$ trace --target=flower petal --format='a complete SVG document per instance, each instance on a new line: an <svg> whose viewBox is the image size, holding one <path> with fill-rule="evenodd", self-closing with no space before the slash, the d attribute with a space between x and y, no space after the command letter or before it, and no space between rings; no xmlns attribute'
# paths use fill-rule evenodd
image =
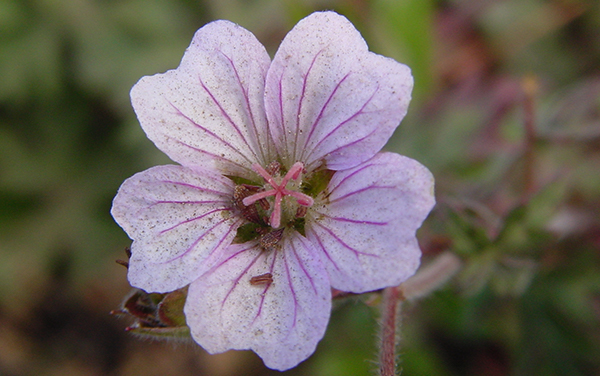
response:
<svg viewBox="0 0 600 376"><path fill-rule="evenodd" d="M264 158L270 155L269 143L265 142L267 133L263 102L264 82L270 59L265 49L250 32L228 21L214 21L197 31L178 68L162 74L144 77L132 88L131 95L132 103L142 127L150 139L173 160L185 166L203 166L211 168L218 167L229 173L251 174L250 166L255 162L264 163Z"/></svg>
<svg viewBox="0 0 600 376"><path fill-rule="evenodd" d="M314 213L306 221L306 235L323 253L323 259L331 280L332 287L344 291L363 292L400 284L414 273L418 267L421 253L415 233L434 205L433 177L425 167L412 159L393 153L379 153L372 159L352 169L336 172L329 183L327 203L313 205Z"/></svg>
<svg viewBox="0 0 600 376"><path fill-rule="evenodd" d="M228 246L235 235L239 220L230 215L233 187L228 179L210 172L196 171L180 166L158 166L139 173L124 182L113 202L111 213L117 222L133 240L128 276L131 284L150 292L163 292L172 291L188 284L213 265L205 259L220 249Z"/></svg>
<svg viewBox="0 0 600 376"><path fill-rule="evenodd" d="M297 161L303 161L309 171L325 160L329 169L336 170L351 168L370 158L382 148L407 112L413 81L408 67L393 60L370 52L363 38L350 22L344 17L332 12L314 13L300 21L284 39L269 69L265 91L265 104L270 130L280 155L292 159L284 162L290 165Z"/></svg>
<svg viewBox="0 0 600 376"><path fill-rule="evenodd" d="M251 242L243 244L232 245L227 251L226 257L209 272L191 284L184 312L194 339L210 353L217 353L232 349L251 349L257 353L268 367L279 370L292 368L312 354L318 342L324 335L331 309L331 294L326 272L320 262L315 250L307 239L294 232L283 237L280 249L265 251ZM251 283L251 278L271 273L273 283Z"/></svg>

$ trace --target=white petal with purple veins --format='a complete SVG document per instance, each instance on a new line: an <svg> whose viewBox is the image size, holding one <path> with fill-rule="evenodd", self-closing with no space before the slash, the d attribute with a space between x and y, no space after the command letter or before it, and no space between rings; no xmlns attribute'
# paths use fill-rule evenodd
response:
<svg viewBox="0 0 600 376"><path fill-rule="evenodd" d="M210 266L201 264L218 248L227 246L234 237L240 220L231 215L231 199L233 188L231 183L228 179L208 171L192 170L185 167L172 165L155 167L137 174L125 181L114 200L112 210L113 216L133 240L129 272L129 279L132 284L148 291L159 292L170 291L184 286L192 281Z"/></svg>
<svg viewBox="0 0 600 376"><path fill-rule="evenodd" d="M434 205L433 178L430 172L418 162L394 153L382 153L352 169L336 172L329 183L327 200L313 206L314 212L307 221L306 235L321 251L333 287L344 291L363 292L400 284L414 273L419 264L421 252L414 234Z"/></svg>
<svg viewBox="0 0 600 376"><path fill-rule="evenodd" d="M266 251L252 243L232 245L227 251L225 256L213 269L191 284L185 308L186 319L196 341L209 352L217 353L232 349L250 349L256 352L270 368L284 370L295 366L313 353L318 342L324 335L331 309L331 294L326 272L321 264L314 248L307 239L296 233L285 235L280 248ZM252 277L263 276L268 273L273 281L251 282Z"/></svg>
<svg viewBox="0 0 600 376"><path fill-rule="evenodd" d="M434 204L433 179L427 168L406 157L380 151L406 113L413 83L409 68L393 60L371 53L361 35L347 19L333 12L317 12L305 18L285 37L271 64L267 51L250 32L228 21L214 21L197 31L177 70L142 78L131 90L132 104L144 131L157 147L182 166L159 166L137 174L124 182L113 202L112 215L133 241L128 276L131 284L150 292L168 292L190 285L184 311L194 340L212 354L232 349L249 349L261 356L268 367L280 370L292 368L312 354L325 331L331 310L331 287L345 291L364 292L399 284L414 273L419 264L420 252L415 233ZM312 175L323 162L327 169L335 171L325 191L318 180L330 175ZM240 245L239 239L252 240Z"/></svg>
<svg viewBox="0 0 600 376"><path fill-rule="evenodd" d="M333 12L313 13L298 23L285 38L276 54L268 73L265 94L265 104L270 129L276 145L282 156L289 157L288 166L297 161L304 162L308 170L314 168L324 158L329 169L337 170L353 167L370 158L382 148L407 112L413 81L408 67L391 59L369 52L366 43L359 33L347 19Z"/></svg>
<svg viewBox="0 0 600 376"><path fill-rule="evenodd" d="M166 73L142 78L131 90L132 103L142 127L150 139L173 160L189 167L197 166L216 167L234 174L249 174L251 164L255 162L266 163L264 159L272 156L272 148L267 140L266 121L263 104L264 82L270 59L265 49L250 32L228 21L215 21L198 30L179 67Z"/></svg>

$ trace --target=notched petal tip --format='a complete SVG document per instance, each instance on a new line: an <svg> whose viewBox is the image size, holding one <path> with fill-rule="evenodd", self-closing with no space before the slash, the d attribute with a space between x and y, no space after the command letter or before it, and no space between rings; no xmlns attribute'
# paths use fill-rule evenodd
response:
<svg viewBox="0 0 600 376"><path fill-rule="evenodd" d="M270 64L269 55L253 34L239 26L228 21L216 21L206 25L197 31L178 68L162 74L144 77L131 89L132 104L143 129L156 146L173 160L188 167L199 166L222 169L238 174L250 173L248 166L252 161L260 161L272 152L266 147L267 129L263 100L265 75Z"/></svg>
<svg viewBox="0 0 600 376"><path fill-rule="evenodd" d="M285 38L275 56L268 73L265 91L265 102L271 133L278 150L290 155L289 159L303 161L309 170L325 160L329 169L339 170L351 168L370 158L382 148L405 115L409 104L413 81L410 70L406 65L368 51L366 43L360 34L346 18L332 12L314 13L299 22Z"/></svg>
<svg viewBox="0 0 600 376"><path fill-rule="evenodd" d="M255 351L263 360L266 366L273 369L284 370L294 367L313 353L326 328L331 308L331 295L327 276L312 245L304 238L298 235L283 238L282 252L267 252L253 243L232 245L220 263L190 286L188 301L185 308L186 317L195 340L210 353L217 353L232 349L249 349Z"/></svg>

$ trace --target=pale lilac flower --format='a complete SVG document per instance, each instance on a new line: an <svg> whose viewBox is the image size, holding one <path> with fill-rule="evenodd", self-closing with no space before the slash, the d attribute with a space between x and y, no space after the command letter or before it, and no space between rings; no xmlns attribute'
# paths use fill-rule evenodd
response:
<svg viewBox="0 0 600 376"><path fill-rule="evenodd" d="M331 288L357 293L398 285L415 273L421 257L415 233L434 204L432 175L415 160L381 150L407 111L413 80L407 66L368 51L365 41L347 19L333 12L314 13L298 23L283 41L272 62L265 49L250 32L228 21L215 21L198 30L178 69L141 79L131 91L133 107L145 132L155 145L180 165L157 166L125 180L113 203L112 215L133 240L128 277L132 285L150 292L168 292L190 285L184 312L194 340L212 354L232 349L251 349L261 356L268 367L283 370L293 367L311 355L325 331L331 308Z"/></svg>

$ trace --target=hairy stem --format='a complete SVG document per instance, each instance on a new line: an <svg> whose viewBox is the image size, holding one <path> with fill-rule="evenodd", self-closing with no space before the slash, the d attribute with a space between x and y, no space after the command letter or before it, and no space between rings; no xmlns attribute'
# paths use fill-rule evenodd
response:
<svg viewBox="0 0 600 376"><path fill-rule="evenodd" d="M379 376L395 376L400 374L397 371L397 352L400 303L403 298L402 294L399 288L395 287L389 287L384 289L382 299L381 336L381 342L379 352Z"/></svg>
<svg viewBox="0 0 600 376"><path fill-rule="evenodd" d="M522 85L524 93L523 108L524 106L524 125L525 133L524 148L525 152L524 159L524 179L524 196L523 200L527 201L536 190L534 175L535 165L535 161L534 148L536 140L536 131L535 100L538 87L536 79L531 76L524 79Z"/></svg>

